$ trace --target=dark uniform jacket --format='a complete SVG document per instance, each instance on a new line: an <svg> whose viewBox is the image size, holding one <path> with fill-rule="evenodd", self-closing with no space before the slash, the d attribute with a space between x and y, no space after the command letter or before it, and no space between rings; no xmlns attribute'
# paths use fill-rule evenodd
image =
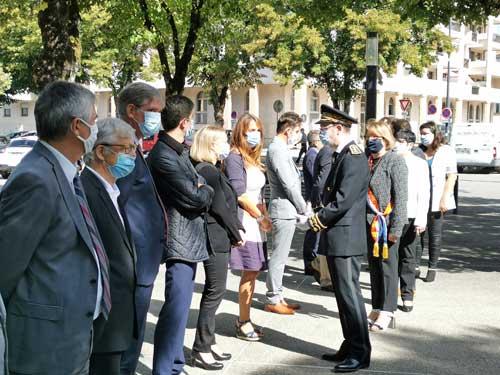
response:
<svg viewBox="0 0 500 375"><path fill-rule="evenodd" d="M7 344L6 339L7 341L6 320L6 313L5 309L1 295L0 296L0 375L8 374L7 348Z"/></svg>
<svg viewBox="0 0 500 375"><path fill-rule="evenodd" d="M158 140L148 157L148 161L154 181L167 212L168 222L168 232L165 253L166 260L173 260L189 262L202 262L209 258L207 243L207 233L205 215L211 204L215 191L208 185L204 184L198 188L199 181L205 183L204 179L199 176L191 162L188 148L178 142L162 130L159 134Z"/></svg>
<svg viewBox="0 0 500 375"><path fill-rule="evenodd" d="M325 145L318 153L314 162L313 183L311 191L311 201L313 209L319 209L322 205L322 196L325 185L326 180L330 172L332 162L333 150L331 146Z"/></svg>
<svg viewBox="0 0 500 375"><path fill-rule="evenodd" d="M353 141L347 144L334 161L326 181L323 196L323 207L311 220L313 230L322 231L321 235L319 253L328 256L356 256L365 254L367 250L366 227L366 207L369 177L368 161L362 150Z"/></svg>
<svg viewBox="0 0 500 375"><path fill-rule="evenodd" d="M101 236L103 245L109 260L110 270L110 286L112 307L107 321L101 316L94 321L95 334L94 338L93 353L115 352L127 350L135 336L137 338L137 327L135 310L136 256L127 218L121 205L119 204L124 223L123 224L104 185L93 172L86 168L82 173L81 179L84 187L88 203Z"/></svg>

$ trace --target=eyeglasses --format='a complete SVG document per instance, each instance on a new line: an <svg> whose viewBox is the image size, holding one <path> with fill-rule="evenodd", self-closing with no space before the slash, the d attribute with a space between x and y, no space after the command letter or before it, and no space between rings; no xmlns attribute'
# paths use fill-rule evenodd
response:
<svg viewBox="0 0 500 375"><path fill-rule="evenodd" d="M136 153L137 145L133 144L124 145L122 144L112 144L102 143L101 145L108 147L118 147L120 148L122 152L129 154L134 154Z"/></svg>

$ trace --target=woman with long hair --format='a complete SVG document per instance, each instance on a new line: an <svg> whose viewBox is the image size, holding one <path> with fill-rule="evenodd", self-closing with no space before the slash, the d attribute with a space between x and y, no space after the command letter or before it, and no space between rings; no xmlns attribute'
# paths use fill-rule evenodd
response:
<svg viewBox="0 0 500 375"><path fill-rule="evenodd" d="M421 143L420 147L424 150L425 155L429 168L429 176L431 184L431 196L428 217L428 248L429 256L428 271L425 281L430 282L434 282L437 272L437 267L441 249L443 220L445 212L456 208L454 196L454 188L457 178L457 162L455 150L451 146L447 145L443 134L438 129L435 123L431 121L425 123L420 126ZM416 274L420 275L419 266L423 248L425 233L422 236L422 247L417 255L417 269Z"/></svg>
<svg viewBox="0 0 500 375"><path fill-rule="evenodd" d="M223 369L222 361L231 359L230 353L224 353L216 346L215 331L215 318L216 312L223 298L226 288L228 261L231 246L240 246L244 244L240 232L243 228L238 218L238 207L237 196L228 179L220 170L220 163L228 156L230 149L224 129L219 126L205 126L196 132L190 151L191 157L198 172L214 190L215 194L208 212L207 221L208 242L210 247L210 258L203 263L206 277L204 289L202 294L195 338L191 358L192 365L209 370Z"/></svg>
<svg viewBox="0 0 500 375"><path fill-rule="evenodd" d="M225 162L225 172L238 196L239 210L239 216L245 231L244 235L245 245L233 248L230 255L230 269L241 271L241 279L239 289L239 318L236 323L236 336L241 339L249 341L259 341L262 336L262 331L254 327L250 319L250 313L251 303L255 288L256 279L260 271L266 270L268 261L267 256L266 237L265 233L271 231L271 222L268 215L262 192L266 181L263 164L261 162L261 153L263 145L263 124L257 117L247 113L241 116L234 127L231 142L231 151Z"/></svg>
<svg viewBox="0 0 500 375"><path fill-rule="evenodd" d="M397 309L398 287L398 259L399 243L403 228L407 221L408 174L407 167L403 158L395 152L391 152L395 144L395 140L390 127L388 123L372 121L368 123L366 130L366 146L371 174L369 185L367 201L368 206L367 212L368 259L370 267L370 274L372 297L372 310L368 316L368 320L371 331L382 331L394 324L394 313Z"/></svg>

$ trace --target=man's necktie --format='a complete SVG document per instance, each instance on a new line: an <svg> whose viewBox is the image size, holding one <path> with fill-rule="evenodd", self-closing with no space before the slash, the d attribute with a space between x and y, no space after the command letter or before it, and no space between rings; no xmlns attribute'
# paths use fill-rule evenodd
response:
<svg viewBox="0 0 500 375"><path fill-rule="evenodd" d="M77 173L73 180L75 193L86 224L99 262L103 292L101 304L101 311L107 320L111 307L110 283L109 276L109 261L104 249L100 241L97 229L92 216L89 210L87 202L79 174Z"/></svg>

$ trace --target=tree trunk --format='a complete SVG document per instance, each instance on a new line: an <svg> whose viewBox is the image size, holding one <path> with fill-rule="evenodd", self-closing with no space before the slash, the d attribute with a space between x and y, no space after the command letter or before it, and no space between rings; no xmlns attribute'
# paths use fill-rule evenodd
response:
<svg viewBox="0 0 500 375"><path fill-rule="evenodd" d="M74 81L81 54L81 47L79 35L79 26L80 20L78 0L44 0L45 8L38 13L38 24L41 31L43 48L39 57L35 64L34 68L33 77L39 91L48 83L58 79Z"/></svg>
<svg viewBox="0 0 500 375"><path fill-rule="evenodd" d="M224 126L224 113L227 96L228 91L228 87L227 86L220 88L220 93L216 87L211 88L210 93L210 101L213 106L214 110L214 116L216 124L222 127Z"/></svg>

